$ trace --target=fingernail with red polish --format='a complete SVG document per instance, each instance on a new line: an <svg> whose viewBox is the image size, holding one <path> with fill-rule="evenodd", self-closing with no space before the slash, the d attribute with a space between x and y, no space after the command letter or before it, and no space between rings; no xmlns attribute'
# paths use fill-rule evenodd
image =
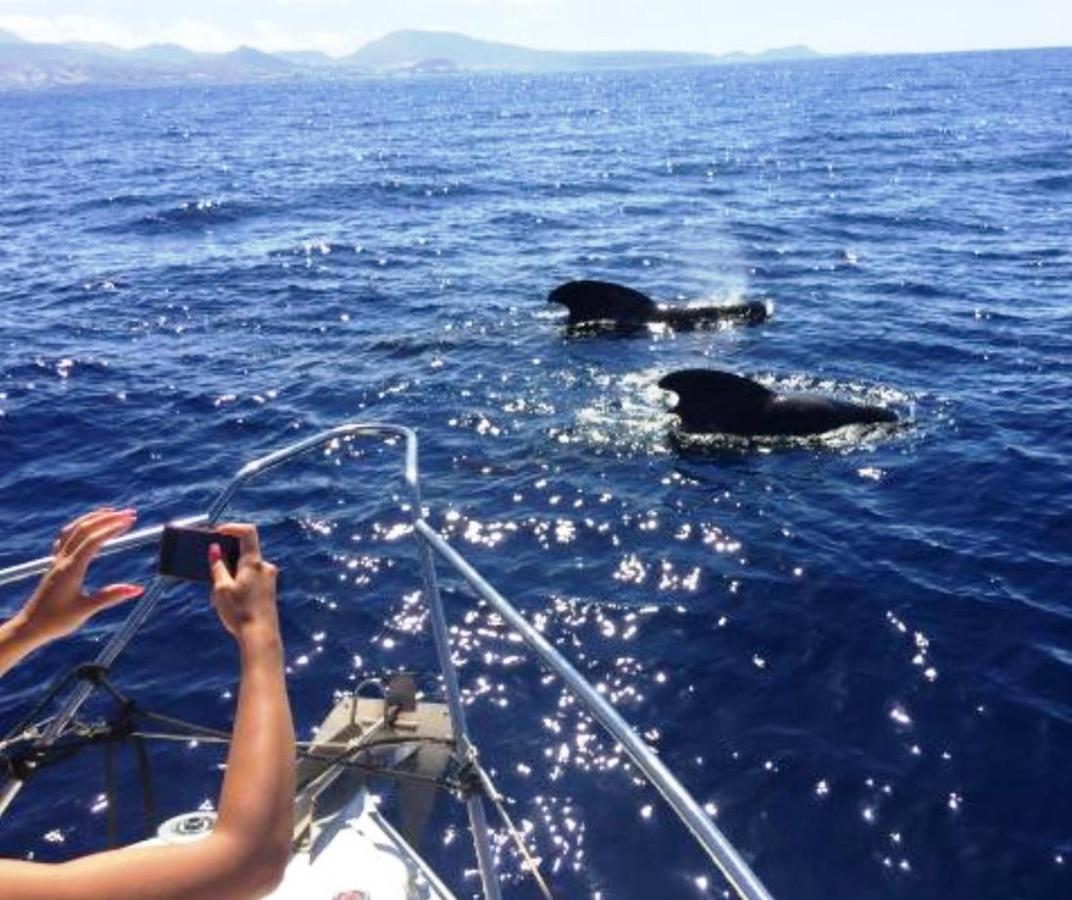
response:
<svg viewBox="0 0 1072 900"><path fill-rule="evenodd" d="M208 557L210 564L214 564L222 558L222 551L220 545L216 543L214 543L209 546L208 553Z"/></svg>

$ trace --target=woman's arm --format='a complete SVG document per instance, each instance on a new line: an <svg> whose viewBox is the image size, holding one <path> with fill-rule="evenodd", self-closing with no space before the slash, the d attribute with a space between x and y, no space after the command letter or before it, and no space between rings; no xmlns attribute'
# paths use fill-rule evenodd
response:
<svg viewBox="0 0 1072 900"><path fill-rule="evenodd" d="M232 579L215 544L210 550L214 586L213 601L224 625L239 643L243 676L239 692L239 705L220 802L217 829L254 837L258 847L267 853L268 862L288 859L292 839L295 780L295 740L285 682L282 641L280 637L276 598L277 568L261 559L257 530L252 525L230 525L219 529L240 539L241 554L237 576Z"/></svg>
<svg viewBox="0 0 1072 900"><path fill-rule="evenodd" d="M241 540L242 552L238 571L232 579L221 559L217 548L213 548L213 602L226 629L235 637L240 652L242 671L235 725L220 801L217 826L209 837L191 844L159 847L133 847L102 853L58 865L0 861L0 895L7 900L239 900L264 896L280 881L291 849L294 788L294 738L284 679L283 652L276 609L276 567L261 560L255 528L244 524L221 527Z"/></svg>
<svg viewBox="0 0 1072 900"><path fill-rule="evenodd" d="M41 645L22 617L20 613L0 626L0 677L4 674L24 657Z"/></svg>

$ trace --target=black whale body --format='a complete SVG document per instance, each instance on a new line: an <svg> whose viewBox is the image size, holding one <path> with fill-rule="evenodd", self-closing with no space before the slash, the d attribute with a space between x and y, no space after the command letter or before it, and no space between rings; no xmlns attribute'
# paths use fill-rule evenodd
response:
<svg viewBox="0 0 1072 900"><path fill-rule="evenodd" d="M768 307L761 301L751 301L729 305L687 306L662 306L641 292L615 283L592 280L579 280L562 284L549 292L548 301L562 304L570 311L568 324L572 327L610 325L622 329L638 328L651 323L663 323L675 329L684 330L721 322L739 322L745 324L759 324L768 318Z"/></svg>
<svg viewBox="0 0 1072 900"><path fill-rule="evenodd" d="M683 431L694 434L717 433L744 436L803 436L820 434L852 424L897 423L897 416L891 410L881 407L851 403L811 394L779 394L749 379L717 370L691 369L672 372L659 381L659 387L677 394L679 403L671 410L679 416Z"/></svg>

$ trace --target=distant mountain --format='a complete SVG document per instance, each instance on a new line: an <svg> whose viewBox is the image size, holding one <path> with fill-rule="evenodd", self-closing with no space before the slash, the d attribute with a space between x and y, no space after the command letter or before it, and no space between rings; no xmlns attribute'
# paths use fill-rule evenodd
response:
<svg viewBox="0 0 1072 900"><path fill-rule="evenodd" d="M171 43L147 45L127 52L130 58L155 63L169 65L181 65L193 62L201 55L183 46Z"/></svg>
<svg viewBox="0 0 1072 900"><path fill-rule="evenodd" d="M245 69L251 72L258 71L266 73L276 73L294 70L294 64L282 58L248 46L243 46L229 52L218 55L214 61L222 63L226 66L238 69Z"/></svg>
<svg viewBox="0 0 1072 900"><path fill-rule="evenodd" d="M0 30L0 88L36 88L81 84L112 84L232 83L296 77L343 77L364 74L440 74L458 71L500 70L517 71L588 70L798 60L819 55L805 47L785 47L754 55L736 54L717 56L706 54L644 51L624 52L573 52L538 50L515 45L479 40L450 32L398 31L377 40L340 60L313 51L270 53L244 46L227 53L200 53L176 44L157 44L128 50L101 43L33 44L10 32Z"/></svg>
<svg viewBox="0 0 1072 900"><path fill-rule="evenodd" d="M59 44L4 43L0 40L0 88L42 88L56 86L86 84L122 85L183 83L188 82L222 83L243 82L288 76L301 67L295 63L246 46L223 54L198 53L177 45L155 45L129 50L103 45L81 43Z"/></svg>
<svg viewBox="0 0 1072 900"><path fill-rule="evenodd" d="M317 51L280 51L273 54L277 57L298 65L316 68L337 66L339 64L337 60L327 54Z"/></svg>
<svg viewBox="0 0 1072 900"><path fill-rule="evenodd" d="M442 63L450 63L460 69L523 70L527 71L621 67L641 67L714 63L718 58L707 54L644 51L624 52L575 52L538 50L510 44L485 41L452 32L398 31L372 42L346 58L346 62L361 68L376 71L408 70L432 60Z"/></svg>
<svg viewBox="0 0 1072 900"><path fill-rule="evenodd" d="M26 42L0 43L0 87L37 88L86 83L103 83L130 82L146 78L144 67L130 66L114 55L108 55L76 45L39 45Z"/></svg>

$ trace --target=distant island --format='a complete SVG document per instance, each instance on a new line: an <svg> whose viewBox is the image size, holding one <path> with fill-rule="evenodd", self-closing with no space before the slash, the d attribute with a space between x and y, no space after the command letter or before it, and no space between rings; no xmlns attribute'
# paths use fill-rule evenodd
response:
<svg viewBox="0 0 1072 900"><path fill-rule="evenodd" d="M346 57L335 58L313 51L268 53L247 46L225 53L202 53L174 44L158 44L128 50L100 43L41 44L28 42L11 32L0 30L0 87L29 89L88 84L118 85L202 83L234 83L298 77L400 74L430 74L484 71L541 72L797 61L820 56L804 45L774 49L755 54L735 53L721 55L654 51L625 51L579 52L538 50L515 45L479 40L457 33L424 31L396 31L370 43Z"/></svg>

